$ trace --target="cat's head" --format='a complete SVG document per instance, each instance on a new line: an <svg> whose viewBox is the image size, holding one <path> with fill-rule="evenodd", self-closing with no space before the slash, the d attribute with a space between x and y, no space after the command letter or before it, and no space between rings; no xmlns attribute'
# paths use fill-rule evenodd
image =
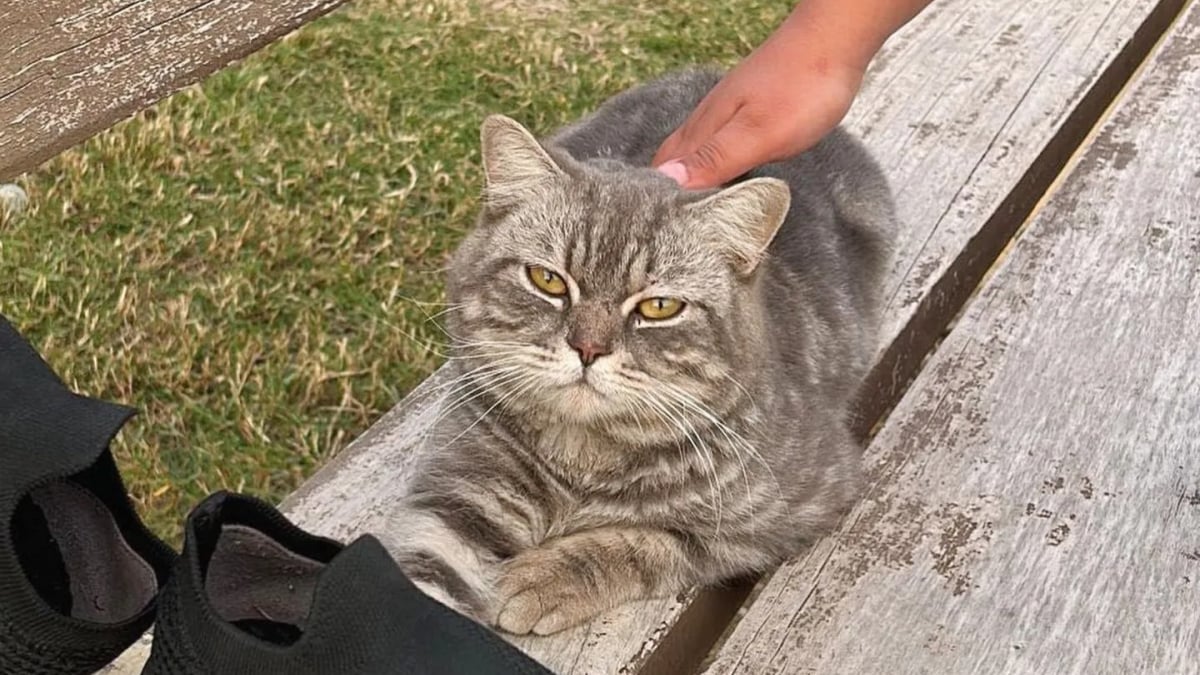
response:
<svg viewBox="0 0 1200 675"><path fill-rule="evenodd" d="M615 168L577 162L558 151L548 151L514 120L494 115L483 123L482 143L486 185L480 222L458 250L449 269L447 322L469 386L487 389L505 404L567 423L598 424L637 421L673 426L675 417L695 419L697 405L712 410L739 387L748 356L760 348L764 310L754 298L759 263L789 209L790 193L785 183L772 178L753 179L719 191L704 193L681 191L672 180L651 169Z"/></svg>

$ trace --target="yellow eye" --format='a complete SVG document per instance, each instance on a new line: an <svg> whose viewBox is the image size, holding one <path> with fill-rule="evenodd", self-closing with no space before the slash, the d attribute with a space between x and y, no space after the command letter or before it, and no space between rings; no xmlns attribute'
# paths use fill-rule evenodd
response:
<svg viewBox="0 0 1200 675"><path fill-rule="evenodd" d="M637 307L638 312L646 319L655 320L662 320L670 318L678 314L683 309L684 304L681 300L674 298L657 297L644 300L639 303Z"/></svg>
<svg viewBox="0 0 1200 675"><path fill-rule="evenodd" d="M568 290L564 279L559 275L543 267L537 266L530 266L526 269L530 279L537 288L549 295L554 296L562 296L566 295Z"/></svg>

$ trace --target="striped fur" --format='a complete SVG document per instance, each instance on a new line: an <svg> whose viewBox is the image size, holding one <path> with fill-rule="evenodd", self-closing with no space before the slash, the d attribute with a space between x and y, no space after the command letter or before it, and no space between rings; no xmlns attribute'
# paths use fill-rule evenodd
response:
<svg viewBox="0 0 1200 675"><path fill-rule="evenodd" d="M848 430L849 404L875 348L882 276L890 256L894 216L885 180L860 145L840 130L798 159L757 169L744 189L689 193L645 166L657 146L716 81L714 73L681 73L619 95L592 115L541 144L515 123L494 117L485 124L483 146L487 188L479 225L460 247L449 269L447 329L452 336L454 382L440 393L445 411L430 433L433 447L384 535L398 562L419 585L451 606L515 633L551 633L582 622L618 604L768 569L831 526L859 493L859 452ZM681 297L687 304L679 316L659 323L640 319L633 309L641 297ZM548 296L528 281L529 264L560 272L570 289L566 297ZM568 335L584 335L611 350L586 368L568 344Z"/></svg>

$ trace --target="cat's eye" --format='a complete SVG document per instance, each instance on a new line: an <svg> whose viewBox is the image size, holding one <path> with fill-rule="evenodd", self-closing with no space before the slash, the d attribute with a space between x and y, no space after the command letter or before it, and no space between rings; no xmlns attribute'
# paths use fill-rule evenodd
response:
<svg viewBox="0 0 1200 675"><path fill-rule="evenodd" d="M684 303L680 300L675 298L659 297L642 300L637 306L637 310L644 318L652 320L663 320L677 316L684 306Z"/></svg>
<svg viewBox="0 0 1200 675"><path fill-rule="evenodd" d="M566 295L568 290L565 280L558 274L540 266L528 266L527 272L530 279L537 288L546 294L557 297Z"/></svg>

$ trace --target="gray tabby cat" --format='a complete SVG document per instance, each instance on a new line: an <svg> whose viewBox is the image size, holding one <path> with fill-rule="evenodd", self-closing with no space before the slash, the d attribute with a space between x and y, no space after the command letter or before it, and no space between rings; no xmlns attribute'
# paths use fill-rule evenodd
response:
<svg viewBox="0 0 1200 675"><path fill-rule="evenodd" d="M481 133L486 185L483 213L450 264L448 331L454 337L453 386L430 444L435 449L417 470L406 501L391 523L389 546L404 570L429 593L460 610L514 633L552 634L629 600L667 594L773 567L830 527L860 492L859 450L847 427L851 401L875 352L882 279L890 255L895 220L886 180L861 145L840 129L795 161L770 164L722 191L688 192L647 166L655 149L718 80L718 74L686 71L620 94L591 115L541 144L515 121L497 116L486 119Z"/></svg>

